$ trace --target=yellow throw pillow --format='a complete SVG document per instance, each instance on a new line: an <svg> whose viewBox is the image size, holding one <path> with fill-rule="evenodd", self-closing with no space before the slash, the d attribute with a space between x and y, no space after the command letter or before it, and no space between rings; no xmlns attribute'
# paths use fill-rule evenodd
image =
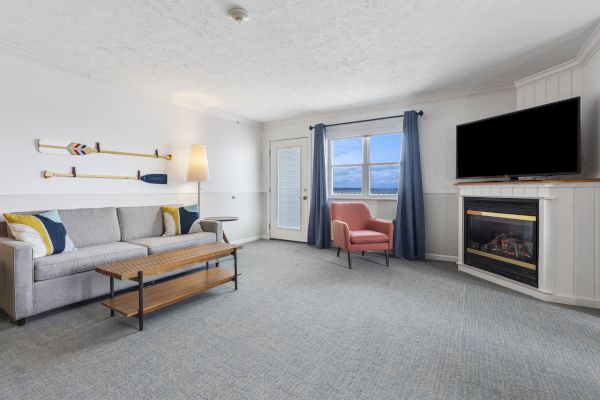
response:
<svg viewBox="0 0 600 400"><path fill-rule="evenodd" d="M165 230L163 236L171 236L191 233L202 232L199 221L199 208L197 204L195 205L180 207L171 207L165 206L161 207L163 214L163 218Z"/></svg>
<svg viewBox="0 0 600 400"><path fill-rule="evenodd" d="M4 214L6 220L11 233L15 239L32 245L34 258L37 258L59 253L71 251L76 249L72 241L68 235L57 210L51 210L36 215Z"/></svg>

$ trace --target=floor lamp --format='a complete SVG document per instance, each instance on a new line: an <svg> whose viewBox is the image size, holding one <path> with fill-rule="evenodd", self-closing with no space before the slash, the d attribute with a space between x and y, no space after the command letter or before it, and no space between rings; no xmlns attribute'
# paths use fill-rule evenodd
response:
<svg viewBox="0 0 600 400"><path fill-rule="evenodd" d="M200 215L200 205L201 183L206 183L210 182L210 177L208 160L207 155L206 145L202 144L193 144L190 149L190 153L187 177L187 182L197 182L198 186L198 205L199 217Z"/></svg>

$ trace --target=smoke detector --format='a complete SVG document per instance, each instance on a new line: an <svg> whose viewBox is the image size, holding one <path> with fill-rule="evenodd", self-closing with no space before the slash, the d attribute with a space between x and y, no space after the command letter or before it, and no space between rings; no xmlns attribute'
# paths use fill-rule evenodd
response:
<svg viewBox="0 0 600 400"><path fill-rule="evenodd" d="M248 21L249 17L248 13L245 9L241 8L233 8L228 11L228 13L229 17L235 21L240 23L243 22Z"/></svg>

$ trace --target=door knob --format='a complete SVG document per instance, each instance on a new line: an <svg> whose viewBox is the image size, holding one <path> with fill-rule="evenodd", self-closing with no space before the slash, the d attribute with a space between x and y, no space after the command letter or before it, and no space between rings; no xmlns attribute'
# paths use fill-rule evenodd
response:
<svg viewBox="0 0 600 400"><path fill-rule="evenodd" d="M306 195L302 197L304 199L302 200L307 200L307 196Z"/></svg>

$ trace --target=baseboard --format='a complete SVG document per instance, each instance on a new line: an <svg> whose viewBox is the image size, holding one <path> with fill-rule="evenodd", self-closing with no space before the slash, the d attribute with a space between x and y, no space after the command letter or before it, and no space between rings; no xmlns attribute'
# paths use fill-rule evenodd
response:
<svg viewBox="0 0 600 400"><path fill-rule="evenodd" d="M261 240L267 240L269 236L265 235L257 235L259 236L254 236L240 239L232 241L231 243L236 244L242 244L256 241Z"/></svg>
<svg viewBox="0 0 600 400"><path fill-rule="evenodd" d="M499 285L536 298L543 301L569 305L593 308L600 308L600 300L583 298L577 298L569 297L543 292L533 287L509 279L499 275L460 263L458 263L458 270Z"/></svg>
<svg viewBox="0 0 600 400"><path fill-rule="evenodd" d="M443 261L454 262L458 262L458 257L456 256L444 255L438 254L426 253L425 258L429 260Z"/></svg>

